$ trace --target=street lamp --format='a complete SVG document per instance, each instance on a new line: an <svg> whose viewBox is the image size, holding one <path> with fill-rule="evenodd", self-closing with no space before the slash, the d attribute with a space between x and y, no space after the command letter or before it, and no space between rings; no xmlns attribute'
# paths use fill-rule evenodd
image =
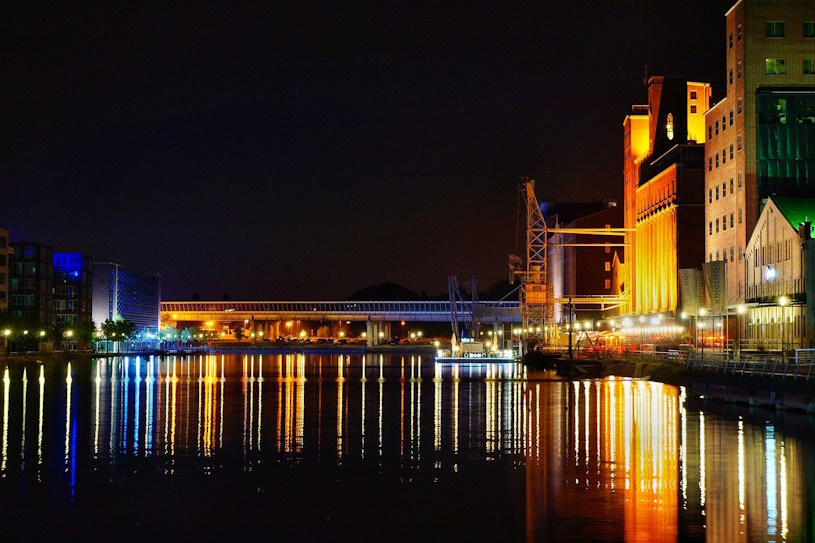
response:
<svg viewBox="0 0 815 543"><path fill-rule="evenodd" d="M741 353L741 342L743 338L742 329L743 316L746 310L745 306L742 304L737 305L738 320L737 327L738 331L737 352L739 357Z"/></svg>
<svg viewBox="0 0 815 543"><path fill-rule="evenodd" d="M778 303L781 308L781 346L782 362L785 358L785 331L784 327L785 315L785 308L789 303L789 298L786 296L782 296L778 299Z"/></svg>

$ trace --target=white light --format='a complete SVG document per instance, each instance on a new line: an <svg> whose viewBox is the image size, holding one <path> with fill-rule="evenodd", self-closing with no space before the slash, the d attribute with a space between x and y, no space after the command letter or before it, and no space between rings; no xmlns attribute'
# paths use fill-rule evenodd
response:
<svg viewBox="0 0 815 543"><path fill-rule="evenodd" d="M769 281L775 279L777 275L777 272L775 268L771 267L768 266L765 272L765 279Z"/></svg>

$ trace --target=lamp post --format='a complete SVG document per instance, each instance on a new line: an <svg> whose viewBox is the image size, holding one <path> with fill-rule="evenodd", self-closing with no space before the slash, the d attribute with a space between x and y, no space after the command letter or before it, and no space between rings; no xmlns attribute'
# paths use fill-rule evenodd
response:
<svg viewBox="0 0 815 543"><path fill-rule="evenodd" d="M704 358L704 346L705 342L704 331L704 322L701 323L701 326L699 326L698 320L698 316L697 319L697 327L702 327L703 333L702 331L701 352L702 358ZM704 317L706 314L706 309L704 308L700 308L698 314L699 312L699 316Z"/></svg>
<svg viewBox="0 0 815 543"><path fill-rule="evenodd" d="M785 308L789 303L789 298L786 296L782 296L778 299L778 303L781 308L781 349L782 363L785 359L785 321Z"/></svg>
<svg viewBox="0 0 815 543"><path fill-rule="evenodd" d="M737 307L738 320L737 325L738 335L736 349L737 353L737 357L740 357L741 351L741 342L743 337L742 330L742 323L744 318L743 316L746 310L745 306L740 303Z"/></svg>

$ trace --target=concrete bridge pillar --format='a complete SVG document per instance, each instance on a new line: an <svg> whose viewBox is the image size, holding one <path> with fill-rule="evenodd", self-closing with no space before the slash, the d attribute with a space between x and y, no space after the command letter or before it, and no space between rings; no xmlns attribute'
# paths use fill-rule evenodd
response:
<svg viewBox="0 0 815 543"><path fill-rule="evenodd" d="M389 322L375 321L368 321L366 324L366 331L367 345L372 346L379 345L391 338L391 325Z"/></svg>

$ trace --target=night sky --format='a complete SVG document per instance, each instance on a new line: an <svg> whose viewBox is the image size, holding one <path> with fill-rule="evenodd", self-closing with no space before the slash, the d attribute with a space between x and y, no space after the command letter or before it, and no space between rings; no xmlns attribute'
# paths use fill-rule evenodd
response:
<svg viewBox="0 0 815 543"><path fill-rule="evenodd" d="M34 241L161 275L164 300L187 300L196 291L202 299L264 300L343 299L359 288L390 281L430 295L445 292L449 272L465 278L475 273L482 289L507 276L507 253L524 251L516 242L518 178L536 178L538 198L573 202L622 197L622 122L632 104L647 103L643 72L711 82L714 102L724 97L725 59L724 14L733 2L693 0L682 2L573 2L533 4L413 2L258 4L258 9L224 3L220 9L136 3L124 8L85 9L74 6L9 12L3 18L0 171L0 226L10 230L12 241Z"/></svg>

